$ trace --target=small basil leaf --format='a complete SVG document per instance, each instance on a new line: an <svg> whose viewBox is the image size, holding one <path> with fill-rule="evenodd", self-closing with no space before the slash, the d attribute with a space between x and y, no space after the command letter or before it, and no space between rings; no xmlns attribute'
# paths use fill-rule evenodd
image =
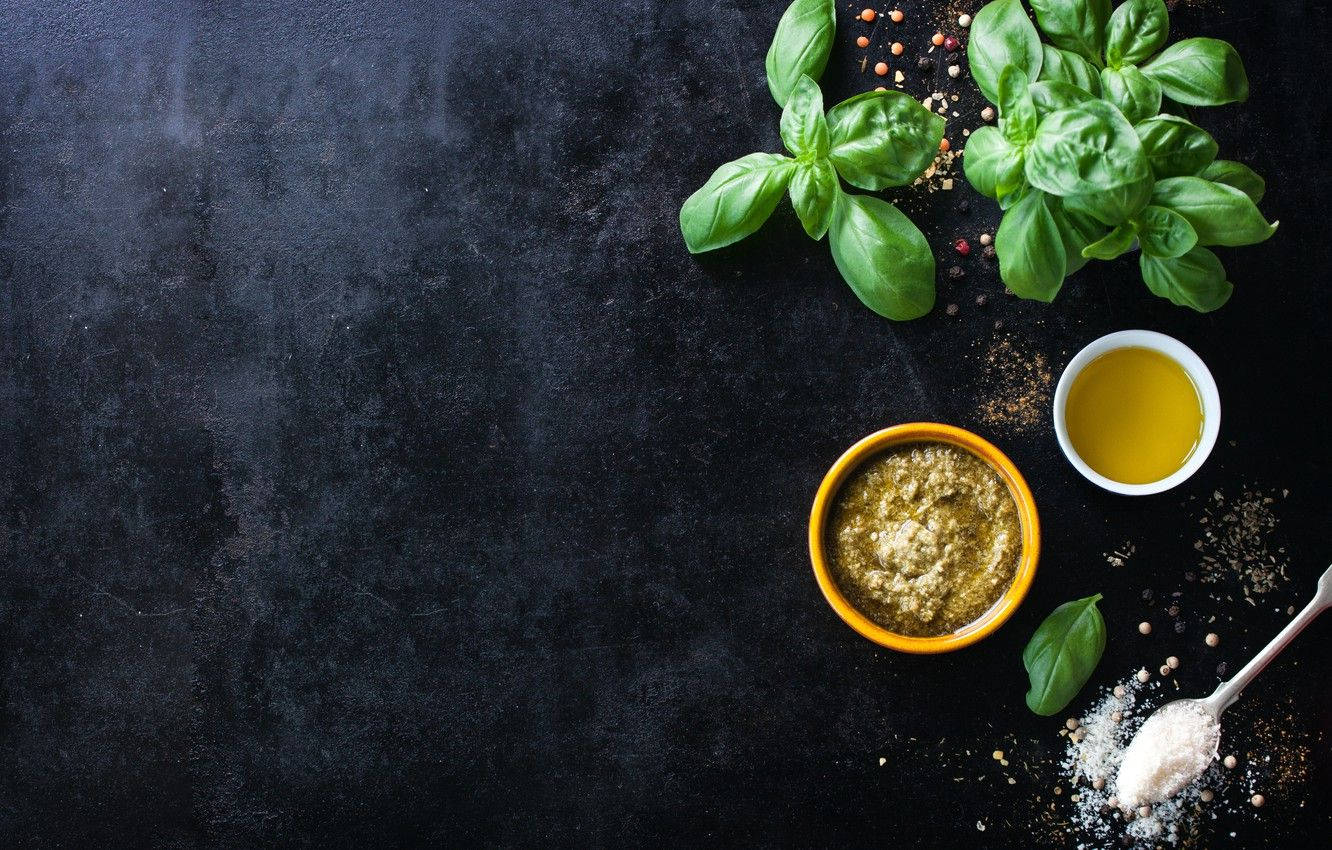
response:
<svg viewBox="0 0 1332 850"><path fill-rule="evenodd" d="M821 158L827 156L829 149L829 131L823 110L822 93L817 83L807 75L802 75L791 90L780 120L780 134L784 144L792 154Z"/></svg>
<svg viewBox="0 0 1332 850"><path fill-rule="evenodd" d="M847 183L872 191L909 183L927 169L937 155L944 130L944 119L927 109L918 101L900 91L866 92L837 104L827 114L831 143L829 158Z"/></svg>
<svg viewBox="0 0 1332 850"><path fill-rule="evenodd" d="M1083 195L1064 197L1065 207L1089 215L1104 224L1113 227L1133 218L1150 201L1153 185L1152 177L1148 176L1136 182L1112 189Z"/></svg>
<svg viewBox="0 0 1332 850"><path fill-rule="evenodd" d="M1065 82L1056 80L1046 80L1032 84L1028 89L1038 116L1041 120L1052 112L1096 99L1093 95L1081 88Z"/></svg>
<svg viewBox="0 0 1332 850"><path fill-rule="evenodd" d="M770 215L784 192L795 166L794 160L770 153L754 153L723 165L716 170L705 184L685 201L680 212L681 231L689 251L695 253L716 249L734 243L756 231Z"/></svg>
<svg viewBox="0 0 1332 850"><path fill-rule="evenodd" d="M789 95L803 74L817 81L826 67L835 34L835 3L831 0L794 0L781 17L765 60L766 75L771 94L778 105L785 106Z"/></svg>
<svg viewBox="0 0 1332 850"><path fill-rule="evenodd" d="M1086 246L1101 239L1107 232L1106 227L1087 214L1069 209L1063 204L1063 200L1052 196L1047 196L1046 203L1052 214L1059 229L1064 246L1066 259L1065 278L1082 268L1089 260L1081 253Z"/></svg>
<svg viewBox="0 0 1332 850"><path fill-rule="evenodd" d="M1006 66L1001 74L999 84L1000 129L1005 137L1016 144L1021 144L1029 141L1034 137L1038 121L1036 112L1029 90L1030 81L1025 73L1015 66Z"/></svg>
<svg viewBox="0 0 1332 850"><path fill-rule="evenodd" d="M1090 60L1099 62L1104 43L1104 32L1110 13L1110 0L1086 0L1080 3L1073 0L1029 0L1040 28L1056 46Z"/></svg>
<svg viewBox="0 0 1332 850"><path fill-rule="evenodd" d="M1052 301L1061 288L1066 268L1066 258L1063 239L1053 215L1047 207L1045 193L1029 188L1016 203L1005 212L995 236L995 246L999 261L1001 277L1005 284L1020 297L1048 302Z"/></svg>
<svg viewBox="0 0 1332 850"><path fill-rule="evenodd" d="M1098 74L1094 66L1080 55L1046 45L1042 45L1043 58L1041 72L1041 80L1064 82L1084 90L1094 95L1100 95L1100 82Z"/></svg>
<svg viewBox="0 0 1332 850"><path fill-rule="evenodd" d="M1175 43L1142 67L1142 72L1160 84L1165 95L1182 104L1201 106L1215 106L1247 99L1249 89L1247 77L1241 60L1232 46L1224 41L1207 38L1191 38Z"/></svg>
<svg viewBox="0 0 1332 850"><path fill-rule="evenodd" d="M1104 651L1106 636L1104 621L1095 604L1103 597L1096 595L1060 605L1038 627L1023 652L1023 663L1030 679L1030 689L1026 695L1027 706L1036 714L1046 716L1058 713L1071 702L1093 673Z"/></svg>
<svg viewBox="0 0 1332 850"><path fill-rule="evenodd" d="M1111 14L1107 27L1105 52L1107 64L1111 67L1117 68L1124 64L1136 64L1151 56L1163 47L1168 37L1169 29L1169 13L1163 0L1126 0Z"/></svg>
<svg viewBox="0 0 1332 850"><path fill-rule="evenodd" d="M1102 96L1119 108L1131 125L1158 114L1161 108L1162 92L1160 84L1145 75L1136 66L1124 65L1117 69L1111 68L1104 69L1101 73Z"/></svg>
<svg viewBox="0 0 1332 850"><path fill-rule="evenodd" d="M839 186L835 171L826 158L799 163L792 175L789 186L789 194L794 208L806 233L814 240L820 240L828 229Z"/></svg>
<svg viewBox="0 0 1332 850"><path fill-rule="evenodd" d="M1025 185L1022 150L1008 142L996 127L984 126L971 133L962 158L964 174L973 187L982 194L999 201Z"/></svg>
<svg viewBox="0 0 1332 850"><path fill-rule="evenodd" d="M1179 214L1163 207L1148 205L1139 215L1137 220L1139 242L1144 255L1163 259L1179 257L1191 250L1198 243L1198 237L1192 226Z"/></svg>
<svg viewBox="0 0 1332 850"><path fill-rule="evenodd" d="M1162 114L1148 119L1135 125L1135 131L1139 137L1154 175L1159 179L1197 174L1215 158L1218 148L1217 143L1205 130L1178 116Z"/></svg>
<svg viewBox="0 0 1332 850"><path fill-rule="evenodd" d="M1151 199L1152 204L1173 210L1183 216L1196 231L1199 245L1241 246L1261 242L1270 237L1277 227L1277 223L1268 224L1251 199L1241 190L1197 177L1183 176L1158 181L1154 187Z"/></svg>
<svg viewBox="0 0 1332 850"><path fill-rule="evenodd" d="M1004 67L1014 65L1025 73L1030 80L1037 79L1041 69L1042 57L1039 35L1019 0L993 0L976 13L971 28L971 39L967 50L971 72L983 94L992 102L999 103L999 79Z"/></svg>
<svg viewBox="0 0 1332 850"><path fill-rule="evenodd" d="M1214 160L1197 175L1213 182L1231 186L1245 192L1255 204L1261 201L1265 192L1265 180L1246 165L1238 162L1225 160Z"/></svg>
<svg viewBox="0 0 1332 850"><path fill-rule="evenodd" d="M1097 99L1052 112L1041 121L1035 138L1027 150L1025 172L1029 183L1049 193L1064 196L1103 191L1132 183L1150 175L1150 169L1137 136L1124 116L1111 104Z"/></svg>
<svg viewBox="0 0 1332 850"><path fill-rule="evenodd" d="M1082 254L1085 258L1105 260L1112 260L1130 250L1137 235L1131 223L1125 223L1117 226L1108 234L1101 239L1088 245L1082 249Z"/></svg>
<svg viewBox="0 0 1332 850"><path fill-rule="evenodd" d="M879 198L839 193L828 233L831 251L838 270L861 301L873 311L890 319L905 320L917 318L929 312L935 301L935 260L924 235L900 210Z"/></svg>
<svg viewBox="0 0 1332 850"><path fill-rule="evenodd" d="M1176 305L1189 307L1199 312L1210 312L1225 304L1233 292L1233 285L1227 280L1224 268L1214 253L1203 247L1197 246L1180 257L1168 259L1155 258L1144 253L1140 258L1140 269L1144 282L1152 293L1169 300Z"/></svg>

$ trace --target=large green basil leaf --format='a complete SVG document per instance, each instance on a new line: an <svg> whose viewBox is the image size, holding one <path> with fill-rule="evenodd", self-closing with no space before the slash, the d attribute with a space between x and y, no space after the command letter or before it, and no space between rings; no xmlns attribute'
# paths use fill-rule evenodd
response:
<svg viewBox="0 0 1332 850"><path fill-rule="evenodd" d="M681 231L689 251L695 253L716 249L733 243L756 231L771 214L791 178L796 162L783 156L766 153L754 153L723 165L716 170L705 184L685 201L680 212Z"/></svg>
<svg viewBox="0 0 1332 850"><path fill-rule="evenodd" d="M1125 64L1136 64L1151 56L1163 47L1168 37L1169 29L1169 13L1163 0L1126 0L1111 14L1107 27L1105 54L1107 63L1110 67L1117 68Z"/></svg>
<svg viewBox="0 0 1332 850"><path fill-rule="evenodd" d="M1000 130L1007 139L1015 144L1025 144L1034 137L1038 121L1036 110L1029 92L1030 81L1025 73L1014 65L1006 66L1001 74L999 84Z"/></svg>
<svg viewBox="0 0 1332 850"><path fill-rule="evenodd" d="M1196 174L1215 159L1218 148L1217 143L1205 130L1178 116L1162 114L1136 124L1135 129L1143 145L1144 151L1154 174L1158 179Z"/></svg>
<svg viewBox="0 0 1332 850"><path fill-rule="evenodd" d="M1119 225L1101 239L1084 247L1082 251L1084 258L1106 260L1112 260L1130 250L1137 236L1136 230L1130 222Z"/></svg>
<svg viewBox="0 0 1332 850"><path fill-rule="evenodd" d="M1152 194L1151 203L1175 211L1184 217L1197 233L1199 245L1241 246L1261 242L1270 237L1277 227L1277 223L1267 223L1253 201L1241 190L1197 177L1183 176L1164 179L1156 183Z"/></svg>
<svg viewBox="0 0 1332 850"><path fill-rule="evenodd" d="M1042 57L1041 80L1064 82L1084 90L1094 95L1100 96L1100 81L1096 68L1079 54L1042 44Z"/></svg>
<svg viewBox="0 0 1332 850"><path fill-rule="evenodd" d="M1151 292L1179 306L1186 306L1200 312L1210 312L1225 304L1233 292L1233 285L1227 280L1224 268L1214 253L1203 247L1197 246L1180 257L1168 259L1155 258L1144 253L1140 258L1140 270L1144 281Z"/></svg>
<svg viewBox="0 0 1332 850"><path fill-rule="evenodd" d="M999 79L1004 67L1014 65L1025 73L1030 81L1037 79L1041 69L1042 57L1039 35L1019 0L995 0L978 11L971 26L971 38L967 50L971 72L983 94L992 102L999 103Z"/></svg>
<svg viewBox="0 0 1332 850"><path fill-rule="evenodd" d="M1029 0L1040 28L1049 38L1058 47L1099 63L1105 36L1105 29L1110 13L1110 0Z"/></svg>
<svg viewBox="0 0 1332 850"><path fill-rule="evenodd" d="M1137 220L1138 236L1142 252L1148 256L1165 259L1181 256L1191 250L1198 242L1198 237L1194 229L1182 215L1163 207L1148 205L1139 215Z"/></svg>
<svg viewBox="0 0 1332 850"><path fill-rule="evenodd" d="M807 234L813 239L820 240L828 229L839 186L835 170L828 160L824 158L799 163L791 178L789 192L793 206Z"/></svg>
<svg viewBox="0 0 1332 850"><path fill-rule="evenodd" d="M1265 180L1246 165L1238 162L1226 160L1214 160L1197 175L1205 179L1233 187L1245 192L1255 204L1261 201L1265 193Z"/></svg>
<svg viewBox="0 0 1332 850"><path fill-rule="evenodd" d="M865 92L838 104L827 113L831 142L829 157L846 182L864 189L875 191L909 183L925 171L937 155L944 130L944 119L926 108L918 101L901 91Z"/></svg>
<svg viewBox="0 0 1332 850"><path fill-rule="evenodd" d="M1249 85L1242 61L1232 46L1224 41L1207 38L1190 38L1172 45L1142 67L1142 72L1160 84L1166 96L1183 104L1199 106L1212 106L1247 100Z"/></svg>
<svg viewBox="0 0 1332 850"><path fill-rule="evenodd" d="M802 75L790 92L780 120L780 134L786 148L793 154L819 158L827 156L829 149L829 131L823 110L822 94L817 82L807 75Z"/></svg>
<svg viewBox="0 0 1332 850"><path fill-rule="evenodd" d="M1036 714L1046 716L1058 713L1071 702L1093 673L1103 653L1106 640L1105 624L1096 604L1103 597L1096 595L1060 605L1038 627L1023 652L1023 663L1030 679L1030 689L1026 695L1027 706Z"/></svg>
<svg viewBox="0 0 1332 850"><path fill-rule="evenodd" d="M803 74L817 81L826 67L836 30L834 0L794 0L780 19L765 61L767 79L771 94L779 106L785 106L791 92Z"/></svg>
<svg viewBox="0 0 1332 850"><path fill-rule="evenodd" d="M995 126L982 126L972 133L968 140L962 160L965 176L974 188L983 195L998 200L1002 199L1026 185L1023 170L1023 150L1007 141Z"/></svg>
<svg viewBox="0 0 1332 850"><path fill-rule="evenodd" d="M1156 115L1161 111L1162 89L1158 83L1145 75L1135 66L1124 65L1119 68L1106 68L1101 73L1102 96L1119 108L1131 125Z"/></svg>
<svg viewBox="0 0 1332 850"><path fill-rule="evenodd" d="M1084 248L1102 238L1106 233L1106 227L1090 216L1084 213L1068 209L1060 198L1046 195L1046 204L1054 218L1064 244L1066 260L1065 277L1069 276L1082 268L1089 260L1081 254Z"/></svg>
<svg viewBox="0 0 1332 850"><path fill-rule="evenodd" d="M1098 99L1052 112L1041 121L1035 138L1027 150L1025 172L1029 183L1052 194L1063 196L1104 191L1135 182L1150 175L1150 168L1143 153L1141 144L1131 125L1113 105Z"/></svg>
<svg viewBox="0 0 1332 850"><path fill-rule="evenodd" d="M1064 241L1054 217L1046 204L1044 192L1028 188L1015 204L1005 212L995 236L995 247L998 255L1001 277L1006 286L1020 297L1048 302L1052 301L1061 288L1066 268Z"/></svg>
<svg viewBox="0 0 1332 850"><path fill-rule="evenodd" d="M1056 80L1045 80L1031 84L1028 90L1039 119L1043 119L1049 113L1095 99L1093 95L1081 88L1065 82Z"/></svg>
<svg viewBox="0 0 1332 850"><path fill-rule="evenodd" d="M1082 195L1065 197L1064 201L1066 208L1086 214L1107 225L1113 227L1131 219L1146 206L1151 197L1153 186L1153 178L1149 175L1136 182L1108 190Z"/></svg>
<svg viewBox="0 0 1332 850"><path fill-rule="evenodd" d="M877 197L839 194L834 206L832 222L828 232L831 251L838 270L861 301L873 311L890 319L905 320L917 318L929 312L935 301L935 260L924 235L900 210Z"/></svg>

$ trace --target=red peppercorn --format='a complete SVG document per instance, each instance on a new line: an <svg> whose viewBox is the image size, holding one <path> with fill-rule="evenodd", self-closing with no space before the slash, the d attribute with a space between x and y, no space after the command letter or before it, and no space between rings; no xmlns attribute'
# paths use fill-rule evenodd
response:
<svg viewBox="0 0 1332 850"><path fill-rule="evenodd" d="M945 50L949 52L955 51L959 48L960 43L956 37L952 36L947 36L944 40L943 45Z"/></svg>
<svg viewBox="0 0 1332 850"><path fill-rule="evenodd" d="M959 239L954 242L954 247L957 253L964 256L969 255L971 249L969 243L964 239Z"/></svg>

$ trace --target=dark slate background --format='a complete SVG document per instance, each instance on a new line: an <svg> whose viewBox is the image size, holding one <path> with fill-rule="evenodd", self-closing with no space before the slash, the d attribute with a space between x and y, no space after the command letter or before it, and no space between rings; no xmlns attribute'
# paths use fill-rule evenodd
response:
<svg viewBox="0 0 1332 850"><path fill-rule="evenodd" d="M280 3L9 0L0 14L0 828L11 847L723 843L865 846L1060 846L1041 818L1054 773L1006 784L987 754L1001 743L1035 763L1059 754L1058 721L1026 712L1020 647L1054 604L1099 590L1112 635L1097 685L1175 652L1188 693L1209 690L1218 657L1239 663L1276 631L1328 562L1328 172L1329 11L1324 3L1180 5L1173 33L1224 37L1240 45L1254 84L1248 106L1199 111L1227 157L1254 163L1270 180L1264 211L1283 225L1266 245L1222 252L1238 290L1221 312L1197 316L1148 295L1130 258L1082 271L1053 307L1004 299L995 271L973 252L964 284L941 283L939 309L916 323L892 324L863 309L784 204L761 233L737 248L691 259L677 234L677 207L723 160L780 145L761 60L783 4L745 0L551 4L380 2ZM847 445L878 427L926 417L972 427L999 442L1031 479L1046 525L1042 570L1023 610L989 641L945 658L910 658L879 649L845 629L819 597L804 552L807 509L820 476ZM1179 336L1211 364L1226 404L1221 443L1202 474L1174 493L1117 499L1083 482L1060 456L1048 424L1021 434L984 427L974 411L987 392L975 353L996 339L995 319L1059 368L1081 344L1109 330L1144 326ZM1254 686L1226 725L1229 745L1243 749L1250 719L1271 714L1316 751L1311 778L1265 808L1205 824L1215 846L1299 845L1327 835L1332 690L1324 673L1331 622L1318 623ZM1225 627L1219 653L1199 642L1212 601L1179 578L1193 563L1199 497L1248 485L1289 490L1273 545L1288 546L1293 581ZM948 266L952 239L994 227L992 204L960 215L956 193L896 192ZM824 87L830 103L878 82L859 73L849 4L839 2L840 34ZM1138 637L1142 587L1183 590L1191 632ZM911 63L937 21L978 5L904 3ZM1109 568L1100 553L1130 538L1140 550L1127 568ZM975 90L959 82L964 116L948 133L976 124ZM921 96L947 79L938 71L907 86Z"/></svg>

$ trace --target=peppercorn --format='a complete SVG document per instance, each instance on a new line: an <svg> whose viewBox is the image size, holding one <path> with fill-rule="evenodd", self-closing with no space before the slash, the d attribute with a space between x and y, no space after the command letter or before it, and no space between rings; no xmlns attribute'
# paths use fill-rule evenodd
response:
<svg viewBox="0 0 1332 850"><path fill-rule="evenodd" d="M1186 624L1183 620L1179 620L1174 623L1174 629L1177 634L1183 634L1186 630Z"/></svg>
<svg viewBox="0 0 1332 850"><path fill-rule="evenodd" d="M943 46L946 51L952 52L957 51L960 45L958 39L953 36L948 36L943 39Z"/></svg>
<svg viewBox="0 0 1332 850"><path fill-rule="evenodd" d="M946 313L950 316L954 316L958 313L959 309L957 304L949 304L946 309Z"/></svg>
<svg viewBox="0 0 1332 850"><path fill-rule="evenodd" d="M1223 760L1224 766L1228 769L1234 769L1238 763L1237 758L1233 755L1227 755Z"/></svg>
<svg viewBox="0 0 1332 850"><path fill-rule="evenodd" d="M934 61L928 57L921 57L916 65L921 72L926 72L931 71L934 67Z"/></svg>
<svg viewBox="0 0 1332 850"><path fill-rule="evenodd" d="M894 55L901 55L904 51L904 46L899 42L893 42L890 47L890 52Z"/></svg>
<svg viewBox="0 0 1332 850"><path fill-rule="evenodd" d="M1176 604L1171 604L1168 609L1168 614L1172 617L1178 617L1180 610L1179 606Z"/></svg>
<svg viewBox="0 0 1332 850"><path fill-rule="evenodd" d="M877 15L876 11L871 8L865 8L861 13L859 17L866 22L872 22Z"/></svg>
<svg viewBox="0 0 1332 850"><path fill-rule="evenodd" d="M993 325L993 330L1001 330L1004 326L1004 321L1001 319L996 319Z"/></svg>
<svg viewBox="0 0 1332 850"><path fill-rule="evenodd" d="M957 205L956 209L959 214L968 214L970 211L970 206L968 200L962 200Z"/></svg>
<svg viewBox="0 0 1332 850"><path fill-rule="evenodd" d="M1151 602L1154 596L1153 592L1149 587L1141 592L1141 597L1143 601L1147 602Z"/></svg>
<svg viewBox="0 0 1332 850"><path fill-rule="evenodd" d="M884 62L879 62L873 67L877 76L887 76L890 67Z"/></svg>
<svg viewBox="0 0 1332 850"><path fill-rule="evenodd" d="M1220 639L1218 635L1214 633L1208 633L1204 639L1205 644L1210 647L1215 647L1219 645Z"/></svg>
<svg viewBox="0 0 1332 850"><path fill-rule="evenodd" d="M955 241L953 247L957 253L963 256L969 255L971 249L967 240L959 238Z"/></svg>
<svg viewBox="0 0 1332 850"><path fill-rule="evenodd" d="M958 78L961 72L960 65L954 64L949 64L947 72L950 78Z"/></svg>
<svg viewBox="0 0 1332 850"><path fill-rule="evenodd" d="M1150 634L1152 628L1149 622L1144 621L1139 624L1138 629L1141 634L1146 635Z"/></svg>
<svg viewBox="0 0 1332 850"><path fill-rule="evenodd" d="M952 145L946 137L940 140L939 146L939 150L945 152L949 151Z"/></svg>
<svg viewBox="0 0 1332 850"><path fill-rule="evenodd" d="M1251 802L1254 807L1262 807L1265 802L1265 797L1261 794L1256 794L1251 797Z"/></svg>
<svg viewBox="0 0 1332 850"><path fill-rule="evenodd" d="M1223 661L1219 663L1216 668L1216 673L1218 677L1224 678L1228 671L1228 667L1227 663Z"/></svg>
<svg viewBox="0 0 1332 850"><path fill-rule="evenodd" d="M983 233L979 238L980 243L984 246L992 244L993 238L991 234L987 233Z"/></svg>
<svg viewBox="0 0 1332 850"><path fill-rule="evenodd" d="M983 258L990 260L994 259L997 253L994 244L983 246L982 254Z"/></svg>
<svg viewBox="0 0 1332 850"><path fill-rule="evenodd" d="M975 302L978 307L982 307L986 305L988 301L987 296L983 293L976 295Z"/></svg>
<svg viewBox="0 0 1332 850"><path fill-rule="evenodd" d="M942 33L936 32L931 38L931 43L936 46L944 44L945 38Z"/></svg>
<svg viewBox="0 0 1332 850"><path fill-rule="evenodd" d="M954 52L952 53L948 53L945 58L946 63L951 66L958 65L960 62L960 57L958 53Z"/></svg>
<svg viewBox="0 0 1332 850"><path fill-rule="evenodd" d="M948 277L953 280L959 280L965 277L965 272L959 265L954 265L947 270Z"/></svg>
<svg viewBox="0 0 1332 850"><path fill-rule="evenodd" d="M900 10L894 9L896 10L891 11L889 17L895 23L901 23L904 18L904 13Z"/></svg>
<svg viewBox="0 0 1332 850"><path fill-rule="evenodd" d="M994 119L996 114L994 108L987 106L982 109L980 114L983 121L989 122Z"/></svg>
<svg viewBox="0 0 1332 850"><path fill-rule="evenodd" d="M963 14L959 16L958 21L959 26L966 28L970 26L972 22L972 16L968 14Z"/></svg>
<svg viewBox="0 0 1332 850"><path fill-rule="evenodd" d="M857 38L856 43L858 47L864 48L869 46L870 41L868 37L862 35Z"/></svg>

